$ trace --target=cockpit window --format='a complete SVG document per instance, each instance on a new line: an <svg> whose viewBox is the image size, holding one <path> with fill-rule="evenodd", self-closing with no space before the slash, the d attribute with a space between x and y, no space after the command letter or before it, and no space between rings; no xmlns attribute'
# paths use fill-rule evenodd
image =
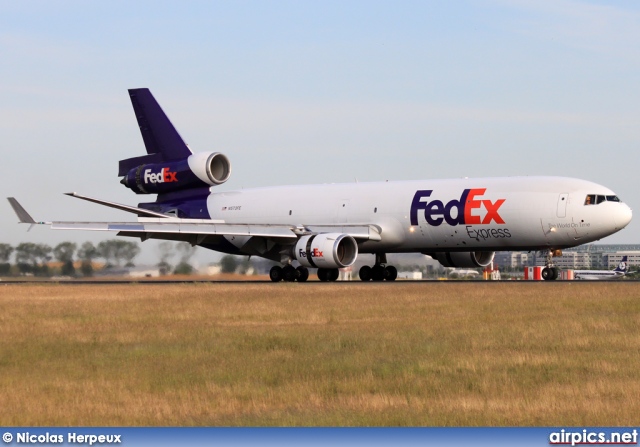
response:
<svg viewBox="0 0 640 447"><path fill-rule="evenodd" d="M606 201L611 202L621 202L619 198L618 197L614 195L610 195L606 196L602 195L589 194L588 196L587 194L584 204L587 205L596 205Z"/></svg>

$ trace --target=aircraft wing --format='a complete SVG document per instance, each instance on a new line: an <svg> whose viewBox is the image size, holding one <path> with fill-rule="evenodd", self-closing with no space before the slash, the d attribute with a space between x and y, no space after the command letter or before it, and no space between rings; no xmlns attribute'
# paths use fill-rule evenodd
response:
<svg viewBox="0 0 640 447"><path fill-rule="evenodd" d="M259 237L273 239L289 239L293 241L299 237L306 234L328 232L336 232L348 234L356 239L365 240L381 240L379 227L372 225L306 225L300 226L284 225L228 223L221 221L198 219L184 219L171 217L164 215L156 217L139 217L137 222L90 222L68 221L36 222L19 203L15 198L8 198L21 223L28 223L32 225L49 225L51 229L60 230L114 231L124 236L140 237L143 241L150 238L182 240L195 237L196 243L200 243L208 236L216 235L229 236ZM112 207L140 215L143 209L116 204ZM92 199L97 203L106 204L102 200ZM74 196L90 200L81 196Z"/></svg>

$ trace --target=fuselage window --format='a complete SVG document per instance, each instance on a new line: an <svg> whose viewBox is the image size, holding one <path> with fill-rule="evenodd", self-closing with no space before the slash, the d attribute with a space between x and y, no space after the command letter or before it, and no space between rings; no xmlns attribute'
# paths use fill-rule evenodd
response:
<svg viewBox="0 0 640 447"><path fill-rule="evenodd" d="M596 195L594 195L590 194L589 196L588 194L585 200L585 205L594 205L596 202Z"/></svg>
<svg viewBox="0 0 640 447"><path fill-rule="evenodd" d="M620 200L617 196L613 195L609 195L611 196L606 196L606 200L608 201L615 202L620 202Z"/></svg>
<svg viewBox="0 0 640 447"><path fill-rule="evenodd" d="M599 195L597 195L596 200L596 204L599 204L605 201L605 196Z"/></svg>

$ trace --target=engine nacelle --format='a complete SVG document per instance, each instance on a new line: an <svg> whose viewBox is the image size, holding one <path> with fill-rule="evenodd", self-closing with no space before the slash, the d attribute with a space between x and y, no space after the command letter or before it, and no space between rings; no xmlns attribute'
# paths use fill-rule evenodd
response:
<svg viewBox="0 0 640 447"><path fill-rule="evenodd" d="M294 256L303 266L314 268L343 268L352 265L356 260L358 253L358 247L354 238L347 234L333 233L323 233L317 234L302 236L295 245Z"/></svg>
<svg viewBox="0 0 640 447"><path fill-rule="evenodd" d="M201 153L193 154L183 160L151 164L144 164L132 169L122 178L121 183L138 194L151 194L166 193L186 189L219 185L227 181L231 173L231 166L227 157L221 153L215 152L213 153Z"/></svg>
<svg viewBox="0 0 640 447"><path fill-rule="evenodd" d="M483 252L479 251L477 252L445 252L429 253L430 256L438 261L442 266L447 267L472 268L484 267L490 264L493 260L495 252Z"/></svg>

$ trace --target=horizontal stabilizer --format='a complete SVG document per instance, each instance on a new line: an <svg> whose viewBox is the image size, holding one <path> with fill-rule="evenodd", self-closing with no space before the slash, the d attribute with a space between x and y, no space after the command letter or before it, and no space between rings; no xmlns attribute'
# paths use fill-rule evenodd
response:
<svg viewBox="0 0 640 447"><path fill-rule="evenodd" d="M8 200L14 211L17 215L21 223L37 224L36 222L22 206L15 198L11 197Z"/></svg>
<svg viewBox="0 0 640 447"><path fill-rule="evenodd" d="M138 217L155 217L166 218L170 217L164 214L136 207L103 200L80 195L74 192L69 193L65 193L66 195L88 201L109 207L132 213L138 215ZM15 213L18 213L17 209Z"/></svg>

